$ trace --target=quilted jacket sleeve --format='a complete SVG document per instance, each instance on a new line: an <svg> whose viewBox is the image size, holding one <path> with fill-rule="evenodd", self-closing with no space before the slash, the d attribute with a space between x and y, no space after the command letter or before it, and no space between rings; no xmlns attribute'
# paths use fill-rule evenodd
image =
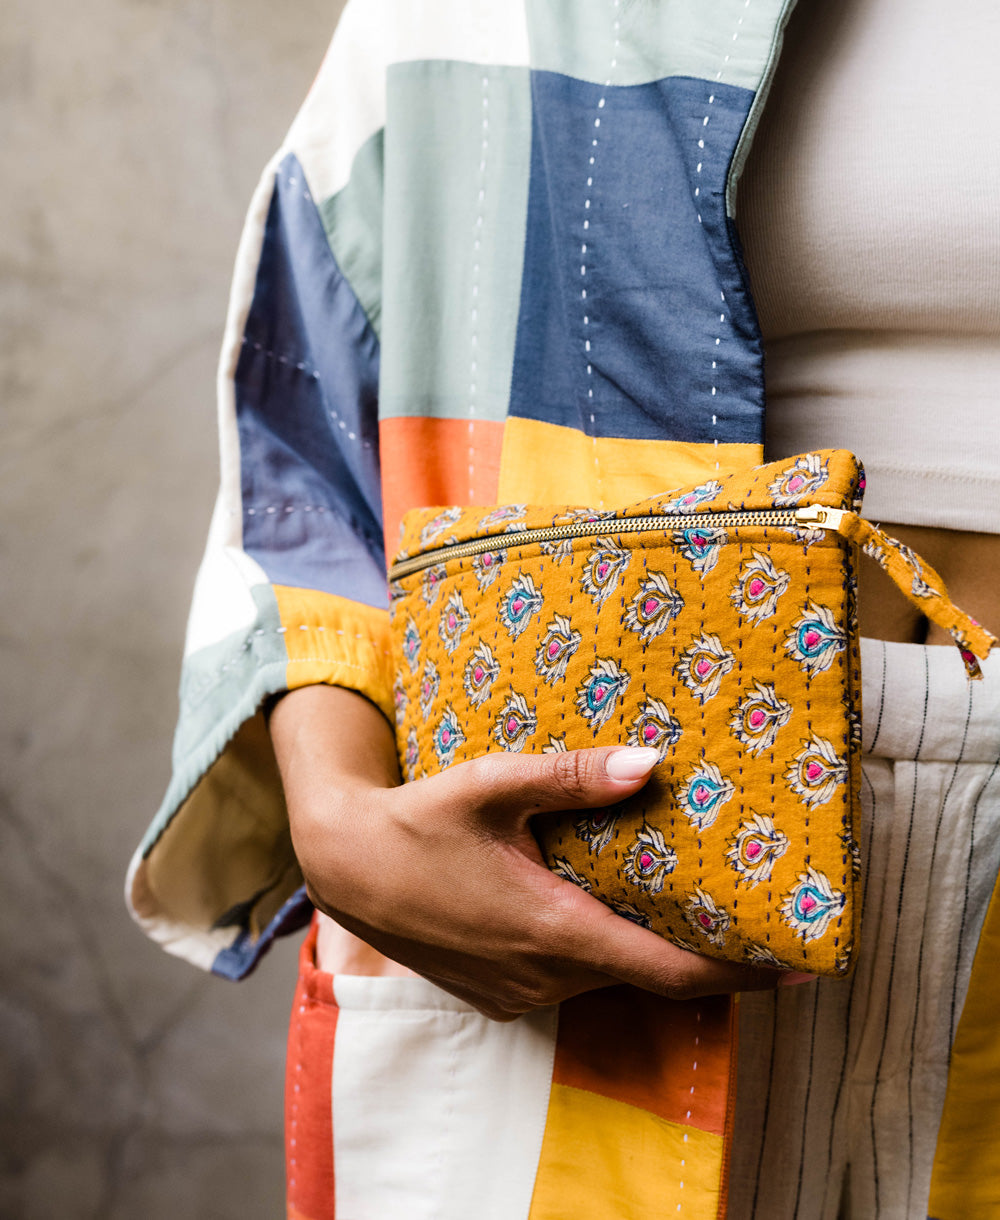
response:
<svg viewBox="0 0 1000 1220"><path fill-rule="evenodd" d="M274 936L299 926L310 914L290 841L284 802L261 706L270 694L312 683L332 683L358 690L390 715L391 696L377 422L384 70L371 21L349 3L317 79L285 142L265 171L251 205L240 245L218 378L221 486L190 613L170 788L129 869L126 898L137 921L167 950L231 978L247 974Z"/></svg>

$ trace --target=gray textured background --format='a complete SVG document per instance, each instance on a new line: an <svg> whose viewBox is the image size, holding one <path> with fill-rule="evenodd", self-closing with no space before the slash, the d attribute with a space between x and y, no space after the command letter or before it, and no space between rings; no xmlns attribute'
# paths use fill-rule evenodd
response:
<svg viewBox="0 0 1000 1220"><path fill-rule="evenodd" d="M0 366L3 439L0 467L2 701L0 705L0 1215L6 1220L274 1218L282 1214L281 1097L286 1017L294 973L294 949L283 945L250 981L238 986L203 976L147 943L124 914L122 886L127 860L166 785L184 619L215 485L214 369L239 228L254 182L311 83L339 13L340 0L305 0L283 7L260 0L6 0L0 8L0 128L4 133L4 188L0 197Z"/></svg>

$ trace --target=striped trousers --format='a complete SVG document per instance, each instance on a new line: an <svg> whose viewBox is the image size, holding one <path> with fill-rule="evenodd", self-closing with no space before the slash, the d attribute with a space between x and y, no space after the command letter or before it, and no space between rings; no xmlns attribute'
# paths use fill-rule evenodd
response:
<svg viewBox="0 0 1000 1220"><path fill-rule="evenodd" d="M864 749L863 809L864 913L858 966L850 982L829 981L741 997L736 1129L731 1167L729 1216L734 1220L877 1220L925 1220L949 1075L951 1049L968 991L974 958L1000 863L1000 655L988 660L981 683L967 683L953 648L862 641ZM973 1220L1000 1215L1000 1182L994 1180L983 1205L959 1204L947 1214ZM989 961L976 963L981 985L989 986ZM1000 1041L1000 1003L996 1004L996 1033ZM994 981L1000 1000L1000 956ZM1000 1144L1000 1132L984 1133Z"/></svg>

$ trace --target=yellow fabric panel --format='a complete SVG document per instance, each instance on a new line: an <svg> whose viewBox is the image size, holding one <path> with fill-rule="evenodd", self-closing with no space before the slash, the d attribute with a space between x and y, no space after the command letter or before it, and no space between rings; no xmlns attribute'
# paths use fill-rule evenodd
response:
<svg viewBox="0 0 1000 1220"><path fill-rule="evenodd" d="M966 999L953 1046L947 1091L932 1175L929 1215L939 1220L993 1220L1000 1215L1000 1024L997 1001L997 980L1000 975L1000 881L993 894L978 945Z"/></svg>
<svg viewBox="0 0 1000 1220"><path fill-rule="evenodd" d="M723 1141L721 1136L667 1121L641 1109L583 1090L556 1084L552 1088L538 1171L528 1220L646 1220L680 1214L688 1220L714 1220L719 1211L718 1185L722 1169Z"/></svg>
<svg viewBox="0 0 1000 1220"><path fill-rule="evenodd" d="M762 447L754 444L733 443L720 445L621 438L591 438L572 428L512 416L506 421L500 467L498 503L573 504L595 507L618 507L664 491L745 470L762 461Z"/></svg>
<svg viewBox="0 0 1000 1220"><path fill-rule="evenodd" d="M377 705L391 722L393 718L392 677L388 612L334 595L314 590L275 585L274 589L288 654L287 687L293 689L313 684L338 685L358 691Z"/></svg>

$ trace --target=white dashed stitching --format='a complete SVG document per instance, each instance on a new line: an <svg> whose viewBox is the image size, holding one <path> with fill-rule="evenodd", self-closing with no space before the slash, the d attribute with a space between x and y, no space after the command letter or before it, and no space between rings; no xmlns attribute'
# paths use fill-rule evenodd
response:
<svg viewBox="0 0 1000 1220"><path fill-rule="evenodd" d="M479 372L479 305L481 245L485 214L487 159L489 148L489 76L485 70L481 79L481 137L477 213L473 231L473 258L470 313L471 321L471 349L469 391L468 448L468 503L475 503L474 474L475 453L474 440L474 430Z"/></svg>
<svg viewBox="0 0 1000 1220"><path fill-rule="evenodd" d="M248 336L243 336L242 345L252 347L255 352L272 361L304 373L311 379L318 382L321 377L317 370L307 367L304 362L298 362L283 354L264 348L261 343L250 340ZM349 429L347 424L335 410L327 409L330 417L352 442L358 442L359 438L353 430ZM366 440L360 439L361 446L366 449L372 449L372 443Z"/></svg>

